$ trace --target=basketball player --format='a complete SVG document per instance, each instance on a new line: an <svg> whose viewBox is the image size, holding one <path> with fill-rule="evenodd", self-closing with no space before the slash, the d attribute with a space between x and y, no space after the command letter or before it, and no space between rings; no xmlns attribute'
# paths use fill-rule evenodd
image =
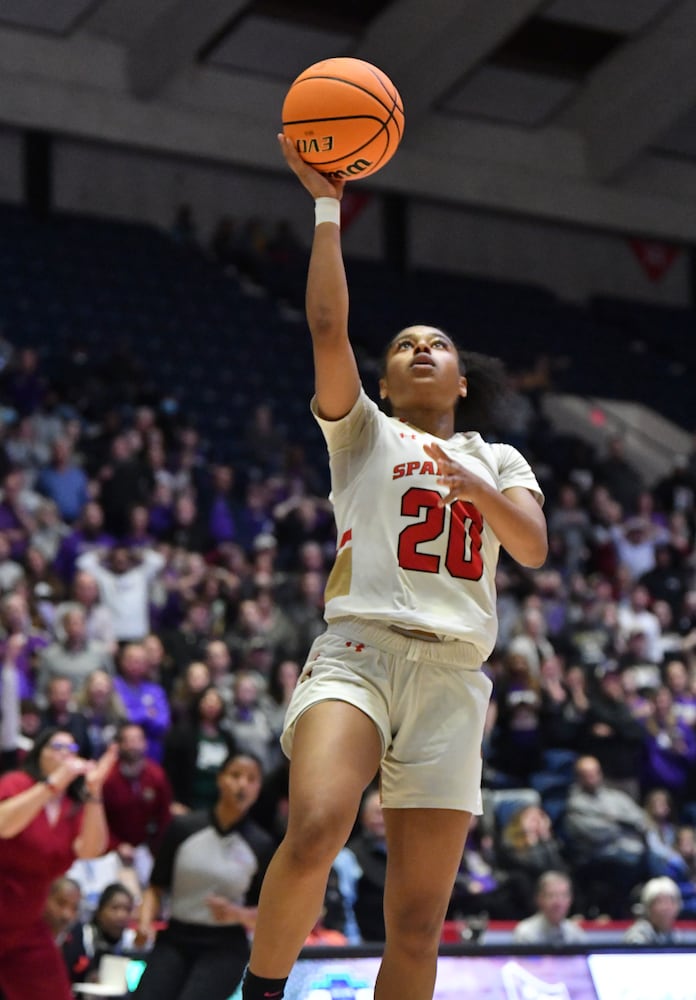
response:
<svg viewBox="0 0 696 1000"><path fill-rule="evenodd" d="M491 685L481 668L496 639L494 575L500 544L523 566L538 567L546 560L547 540L540 488L527 462L512 446L485 443L477 433L454 434L455 410L480 388L468 379L454 342L438 329L419 325L404 330L389 344L379 391L394 415L385 416L363 391L347 331L348 295L340 242L340 202L344 183L330 180L302 161L290 141L278 137L287 162L314 200L316 224L307 283L306 310L313 341L316 394L311 406L328 443L339 547L326 592L327 631L314 642L288 709L281 745L291 759L288 831L265 876L250 961L243 987L244 1000L276 1000L283 996L286 978L320 911L330 865L351 831L363 791L379 770L386 828L387 866L384 898L386 942L375 991L375 1000L430 1000L433 994L440 934L472 812L480 812L481 738Z"/></svg>

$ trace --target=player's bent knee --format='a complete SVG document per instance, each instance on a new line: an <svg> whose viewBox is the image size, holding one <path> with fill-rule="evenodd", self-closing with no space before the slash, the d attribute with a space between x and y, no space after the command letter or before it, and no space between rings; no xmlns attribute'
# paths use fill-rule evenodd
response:
<svg viewBox="0 0 696 1000"><path fill-rule="evenodd" d="M387 939L406 953L412 953L416 955L438 950L440 940L443 918L441 907L431 909L426 906L421 909L415 907L392 914L387 913L386 917Z"/></svg>
<svg viewBox="0 0 696 1000"><path fill-rule="evenodd" d="M295 864L301 867L314 867L324 864L329 867L344 844L351 827L339 817L321 814L311 816L307 816L289 828L285 840L285 848Z"/></svg>

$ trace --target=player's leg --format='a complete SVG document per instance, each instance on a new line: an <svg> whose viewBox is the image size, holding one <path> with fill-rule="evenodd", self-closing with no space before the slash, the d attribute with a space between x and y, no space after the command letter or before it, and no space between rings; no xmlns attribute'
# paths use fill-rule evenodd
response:
<svg viewBox="0 0 696 1000"><path fill-rule="evenodd" d="M405 809L384 809L387 844L387 869L385 889L385 910L386 944L375 991L375 1000L431 1000L433 993L441 931L456 874L461 858L471 816L468 812L446 809Z"/></svg>
<svg viewBox="0 0 696 1000"><path fill-rule="evenodd" d="M323 701L307 709L296 724L290 770L288 830L268 869L262 889L249 969L257 978L280 979L287 977L305 940L321 911L330 866L352 830L363 790L376 775L382 751L381 737L373 721L357 707L342 701Z"/></svg>

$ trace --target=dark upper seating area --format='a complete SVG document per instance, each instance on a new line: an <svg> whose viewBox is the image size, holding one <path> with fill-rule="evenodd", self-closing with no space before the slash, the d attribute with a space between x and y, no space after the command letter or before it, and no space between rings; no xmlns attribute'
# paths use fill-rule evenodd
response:
<svg viewBox="0 0 696 1000"><path fill-rule="evenodd" d="M239 457L234 432L249 403L260 396L274 398L305 445L323 447L305 406L311 390L311 355L302 318L284 318L272 296L250 295L206 255L178 243L154 227L60 214L41 221L15 205L0 207L0 322L10 341L40 347L48 371L59 365L66 354L80 346L95 359L108 359L117 348L131 350L160 392L171 394L217 450L231 459ZM352 337L366 357L379 355L388 337L406 324L423 321L443 326L464 346L501 356L513 370L526 368L540 355L550 356L556 390L645 401L687 428L694 419L689 390L694 369L694 312L598 298L586 307L561 302L545 289L418 269L405 276L378 262L349 260ZM298 281L303 280L304 262L298 262Z"/></svg>
<svg viewBox="0 0 696 1000"><path fill-rule="evenodd" d="M308 400L311 389L309 342L297 325L281 321L273 302L243 295L238 283L226 276L206 257L179 245L155 228L59 215L47 221L34 220L20 209L3 205L0 216L0 324L13 344L39 346L46 370L52 374L68 355L80 347L94 361L106 361L118 350L132 354L160 395L171 395L217 451L229 459L236 458L234 430L250 402L259 396L282 398L293 385L292 399ZM310 420L303 423L312 432Z"/></svg>

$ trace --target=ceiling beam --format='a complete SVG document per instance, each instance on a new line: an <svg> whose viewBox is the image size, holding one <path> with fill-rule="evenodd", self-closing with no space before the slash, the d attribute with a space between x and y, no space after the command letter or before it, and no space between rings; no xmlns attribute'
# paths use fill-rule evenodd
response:
<svg viewBox="0 0 696 1000"><path fill-rule="evenodd" d="M140 39L129 50L127 56L128 77L132 93L140 99L151 99L159 93L170 80L193 63L198 52L225 23L243 11L248 5L249 0L175 0L159 16Z"/></svg>
<svg viewBox="0 0 696 1000"><path fill-rule="evenodd" d="M128 90L123 47L81 32L65 40L0 28L0 124L15 129L37 128L57 135L57 152L63 136L238 168L287 174L274 137L286 86L283 80L261 77L250 91L247 75L206 67L176 78L163 94L149 102L136 99ZM526 216L617 232L696 244L696 165L645 153L638 167L618 183L602 184L586 173L584 144L578 132L552 127L529 130L432 114L424 124L418 149L405 143L385 170L363 182L366 190Z"/></svg>
<svg viewBox="0 0 696 1000"><path fill-rule="evenodd" d="M379 66L391 76L403 99L406 113L407 134L412 133L437 100L456 83L473 70L532 14L544 5L547 0L517 0L513 3L492 3L488 0L401 0L390 5L368 26L355 55Z"/></svg>
<svg viewBox="0 0 696 1000"><path fill-rule="evenodd" d="M577 98L558 119L558 124L579 129L586 140L588 170L599 180L609 180L618 176L632 164L640 153L669 129L672 124L693 107L696 97L696 59L694 45L696 30L696 0L684 0L649 31L628 42L595 71Z"/></svg>
<svg viewBox="0 0 696 1000"><path fill-rule="evenodd" d="M474 157L467 127L453 135L452 123L444 119L432 132L433 145L428 143L429 152L402 148L386 170L365 184L366 189L567 223L593 227L603 231L637 234L668 240L696 243L696 216L674 189L667 195L650 191L625 190L597 183L581 175L554 174L552 165L543 170L537 165L542 153L541 148L524 168L516 161ZM254 115L219 111L207 113L158 101L141 102L124 93L110 93L73 83L58 87L54 80L26 79L18 86L16 78L0 72L0 122L22 128L40 128L66 136L114 144L118 146L227 164L232 167L287 173L279 158L272 125ZM446 146L452 151L446 158L431 150Z"/></svg>
<svg viewBox="0 0 696 1000"><path fill-rule="evenodd" d="M172 4L172 0L147 0L147 4L141 0L100 0L79 23L79 31L120 43L126 46L134 45L151 26Z"/></svg>

